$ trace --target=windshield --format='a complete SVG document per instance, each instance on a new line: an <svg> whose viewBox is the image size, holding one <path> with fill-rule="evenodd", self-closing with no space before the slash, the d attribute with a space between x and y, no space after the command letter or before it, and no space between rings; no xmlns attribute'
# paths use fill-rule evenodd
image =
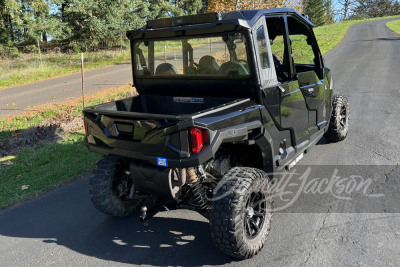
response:
<svg viewBox="0 0 400 267"><path fill-rule="evenodd" d="M165 40L136 41L134 44L134 69L136 77L145 78L162 77L166 78L183 77L231 78L244 78L250 76L246 45L246 39L242 33L232 33L219 36L214 36L198 38L192 38L182 37Z"/></svg>

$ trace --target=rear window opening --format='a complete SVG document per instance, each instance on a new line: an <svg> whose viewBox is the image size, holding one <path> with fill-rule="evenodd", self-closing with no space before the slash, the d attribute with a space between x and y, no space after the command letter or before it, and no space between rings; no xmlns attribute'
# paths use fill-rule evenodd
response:
<svg viewBox="0 0 400 267"><path fill-rule="evenodd" d="M250 71L247 50L247 42L245 36L241 33L233 33L214 36L194 38L183 37L159 40L134 41L134 67L135 75L140 78L170 78L189 77L241 78L250 77Z"/></svg>

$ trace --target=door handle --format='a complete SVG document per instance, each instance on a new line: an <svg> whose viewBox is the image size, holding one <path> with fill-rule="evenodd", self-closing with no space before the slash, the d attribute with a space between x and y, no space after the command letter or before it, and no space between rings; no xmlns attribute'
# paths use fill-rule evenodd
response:
<svg viewBox="0 0 400 267"><path fill-rule="evenodd" d="M282 93L282 94L285 93L285 89L279 84L278 83L278 87Z"/></svg>

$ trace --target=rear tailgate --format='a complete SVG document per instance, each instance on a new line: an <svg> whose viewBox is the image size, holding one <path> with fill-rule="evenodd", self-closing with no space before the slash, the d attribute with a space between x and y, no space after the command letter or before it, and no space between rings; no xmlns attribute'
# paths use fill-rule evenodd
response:
<svg viewBox="0 0 400 267"><path fill-rule="evenodd" d="M191 114L173 115L169 115L140 112L128 111L116 110L115 106L115 102L106 103L91 107L85 108L83 112L86 132L86 143L90 150L102 154L112 154L131 158L144 160L156 163L159 157L177 160L190 157L190 152L188 133L189 128L196 125L200 117L214 118L218 121L221 117L221 113L230 113L234 110L239 110L245 106L251 105L249 99L236 99L236 100L199 111Z"/></svg>
<svg viewBox="0 0 400 267"><path fill-rule="evenodd" d="M104 154L112 154L134 158L142 158L146 155L163 155L173 157L180 157L180 136L177 128L178 116L117 111L100 110L91 108L87 108L83 111L86 133L86 141L92 151Z"/></svg>

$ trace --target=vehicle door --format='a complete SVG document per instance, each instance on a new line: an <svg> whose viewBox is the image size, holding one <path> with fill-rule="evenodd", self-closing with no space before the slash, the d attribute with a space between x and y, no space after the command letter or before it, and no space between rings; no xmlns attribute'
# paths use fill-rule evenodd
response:
<svg viewBox="0 0 400 267"><path fill-rule="evenodd" d="M290 54L290 46L285 16L268 17L263 20L258 22L259 24L255 26L255 41L257 48L257 55L260 73L266 104L269 108L274 107L274 117L279 123L281 129L289 129L291 133L291 142L294 147L302 144L306 144L309 138L308 123L308 111L303 94L301 93L298 81L294 78L293 65ZM267 64L263 64L262 53L266 50L269 56Z"/></svg>
<svg viewBox="0 0 400 267"><path fill-rule="evenodd" d="M313 32L310 26L300 21L294 17L288 17L289 38L291 47L294 70L294 76L298 81L302 93L306 101L307 107L309 111L309 130L311 134L319 130L320 127L326 124L326 113L325 96L327 92L327 85L324 80L323 61Z"/></svg>

